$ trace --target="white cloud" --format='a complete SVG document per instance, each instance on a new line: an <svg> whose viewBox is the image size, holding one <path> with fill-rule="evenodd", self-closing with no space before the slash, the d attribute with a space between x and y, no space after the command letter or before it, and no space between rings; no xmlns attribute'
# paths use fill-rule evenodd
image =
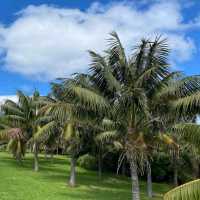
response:
<svg viewBox="0 0 200 200"><path fill-rule="evenodd" d="M8 101L8 99L13 101L16 102L18 101L18 97L15 95L0 95L0 105L3 104L7 99Z"/></svg>
<svg viewBox="0 0 200 200"><path fill-rule="evenodd" d="M146 9L140 10L136 5L125 3L115 3L104 6L98 3L93 3L85 12L78 9L66 9L58 8L46 5L36 6L30 6L18 13L18 18L8 27L0 27L1 48L7 53L3 59L6 69L12 71L35 78L42 80L51 80L57 77L68 75L72 73L87 70L89 62L89 57L86 51L89 49L101 51L106 47L106 43L105 39L108 38L108 33L114 30L117 31L126 48L129 49L136 44L138 40L145 36L150 37L154 36L159 33L165 34L169 39L170 44L173 49L173 58L177 57L177 62L186 60L190 58L195 48L194 41L186 36L185 32L192 23L184 24L180 5L174 1L162 1L153 4Z"/></svg>

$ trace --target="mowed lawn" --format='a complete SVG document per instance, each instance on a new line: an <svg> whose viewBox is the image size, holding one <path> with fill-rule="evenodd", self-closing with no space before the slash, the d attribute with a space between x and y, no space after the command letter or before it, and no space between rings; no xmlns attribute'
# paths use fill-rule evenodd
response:
<svg viewBox="0 0 200 200"><path fill-rule="evenodd" d="M119 200L126 200L131 199L131 186L130 179L126 177L122 177L108 174L104 175L102 181L99 182L96 171L89 171L78 167L77 182L77 187L71 189L67 184L69 173L69 161L66 157L62 156L55 157L52 162L50 159L46 160L41 154L40 159L40 172L32 172L32 156L27 154L22 166L21 166L14 160L10 154L2 152L0 152L0 200ZM156 194L153 199L158 200L162 199L162 194L169 190L170 186L163 184L154 184L153 188ZM141 182L141 192L142 200L148 199L146 196L146 187L144 182Z"/></svg>

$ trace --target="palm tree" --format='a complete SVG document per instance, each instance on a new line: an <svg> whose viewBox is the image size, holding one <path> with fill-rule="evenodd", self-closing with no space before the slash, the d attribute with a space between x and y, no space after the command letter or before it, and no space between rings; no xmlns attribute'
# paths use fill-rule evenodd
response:
<svg viewBox="0 0 200 200"><path fill-rule="evenodd" d="M123 128L120 132L124 142L123 147L124 153L130 165L132 184L132 195L134 200L140 199L139 190L138 171L143 168L144 164L147 160L148 156L148 149L144 139L147 130L150 124L149 121L152 121L148 103L149 92L155 88L161 80L169 74L167 60L168 53L169 51L165 42L165 41L158 38L153 42L149 42L148 40L142 40L142 44L138 46L131 57L127 58L125 55L124 49L116 33L112 33L109 41L110 47L106 52L106 56L101 56L94 52L90 51L90 55L92 56L91 75L92 89L84 86L71 86L71 90L78 96L81 101L92 106L97 104L101 106L100 109L112 107L109 111L109 118L120 123ZM97 98L96 93L100 93L105 100L101 102L99 98Z"/></svg>
<svg viewBox="0 0 200 200"><path fill-rule="evenodd" d="M76 165L77 159L79 155L81 147L81 137L79 128L74 124L69 123L68 125L67 123L67 127L68 128L64 129L64 139L66 143L67 149L71 157L71 168L69 181L69 185L72 187L74 187L76 184Z"/></svg>
<svg viewBox="0 0 200 200"><path fill-rule="evenodd" d="M140 199L139 192L138 172L143 170L145 163L149 163L150 152L149 147L153 146L148 143L150 137L153 141L160 132L164 133L174 124L170 118L170 111L176 114L181 114L176 118L176 122L181 119L183 112L179 112L175 109L171 109L171 103L177 104L180 98L184 98L194 94L199 90L199 77L185 77L182 79L177 79L179 73L170 71L167 60L169 53L169 49L166 41L158 37L152 42L148 40L142 40L140 45L135 48L131 56L127 58L123 47L116 33L112 33L109 42L109 49L105 51L105 55L102 56L92 51L89 52L92 58L90 72L87 76L87 83L78 81L70 85L70 93L76 96L80 102L91 109L98 110L102 114L102 118L108 118L120 125L115 132L116 136L120 142L124 153L130 165L131 176L132 180L132 198L136 200ZM193 113L184 112L187 115L192 115Z"/></svg>
<svg viewBox="0 0 200 200"><path fill-rule="evenodd" d="M73 119L72 116L74 109L74 107L72 103L65 97L62 84L52 84L52 93L51 97L46 97L47 101L46 105L42 108L43 113L44 113L53 117L57 123L58 126L61 130L61 139L64 146L67 146L71 157L71 169L69 183L70 186L74 187L76 183L75 181L76 175L76 169L75 171L76 166L77 154L78 150L79 142L78 138L79 136L77 128L76 123Z"/></svg>
<svg viewBox="0 0 200 200"><path fill-rule="evenodd" d="M55 124L49 116L44 116L40 115L39 110L42 104L42 101L39 101L40 97L38 92L36 90L31 98L20 91L17 92L18 99L17 103L8 99L2 107L3 112L4 112L2 125L8 126L0 133L2 139L6 137L9 141L8 146L17 157L21 159L21 155L24 155L27 143L31 144L33 148L34 160L34 171L38 171L39 167L38 162L38 157L39 145L44 139L47 135L47 137L54 132L55 128Z"/></svg>
<svg viewBox="0 0 200 200"><path fill-rule="evenodd" d="M153 99L153 104L158 109L152 108L157 112L156 116L157 115L162 123L160 130L162 132L168 133L169 140L165 142L168 144L169 141L171 141L172 145L170 144L171 153L174 172L174 185L177 186L178 184L178 169L177 171L178 163L178 158L181 151L183 150L186 143L188 144L189 140L184 138L184 133L186 134L185 130L187 129L187 136L190 137L193 131L190 129L194 128L198 129L198 125L193 122L196 117L196 115L199 111L196 106L192 105L188 108L188 104L187 100L191 98L191 96L198 98L198 94L200 89L200 76L187 76L189 77L184 76L179 72L173 72L168 78L163 80L164 84L159 87L159 90L156 95ZM190 142L195 142L195 141L190 138ZM195 101L192 101L190 103L194 105ZM192 123L192 128L188 125ZM180 107L180 103L183 105Z"/></svg>
<svg viewBox="0 0 200 200"><path fill-rule="evenodd" d="M0 140L5 144L7 144L7 149L12 152L14 158L21 163L22 158L25 154L25 139L20 128L11 128L6 126L6 129L1 130L0 136Z"/></svg>
<svg viewBox="0 0 200 200"><path fill-rule="evenodd" d="M62 142L66 148L68 153L70 154L71 160L71 169L69 181L69 185L73 187L76 185L76 163L82 147L82 140L84 136L84 131L87 125L90 120L88 120L89 115L91 114L87 108L87 105L85 105L77 99L76 95L73 92L72 94L69 86L71 82L76 81L73 79L61 79L61 83L52 83L52 93L51 97L47 97L46 106L43 107L42 110L46 114L51 116L57 121L58 127L62 130L61 136Z"/></svg>

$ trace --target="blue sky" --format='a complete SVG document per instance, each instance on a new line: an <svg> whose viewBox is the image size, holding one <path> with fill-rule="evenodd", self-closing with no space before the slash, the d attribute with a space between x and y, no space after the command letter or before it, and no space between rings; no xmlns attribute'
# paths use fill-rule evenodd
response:
<svg viewBox="0 0 200 200"><path fill-rule="evenodd" d="M200 10L200 1L173 0L169 1L155 0L110 1L106 0L102 1L78 0L69 1L69 0L8 0L0 2L0 96L14 95L17 89L24 90L27 94L31 94L36 87L43 95L49 92L49 82L58 77L68 76L75 72L82 72L87 70L89 62L89 58L86 50L93 49L99 52L106 48L106 40L110 31L116 30L125 46L128 53L133 46L143 37L153 38L157 34L161 34L168 38L170 46L172 50L170 61L174 69L181 70L189 75L196 74L200 74Z"/></svg>

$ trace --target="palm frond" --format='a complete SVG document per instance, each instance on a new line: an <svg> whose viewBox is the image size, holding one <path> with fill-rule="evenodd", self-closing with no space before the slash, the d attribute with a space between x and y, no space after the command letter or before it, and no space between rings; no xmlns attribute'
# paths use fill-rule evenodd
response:
<svg viewBox="0 0 200 200"><path fill-rule="evenodd" d="M24 138L24 136L22 130L19 128L7 128L9 129L5 129L0 131L0 140L8 140L12 138L14 139L23 140Z"/></svg>
<svg viewBox="0 0 200 200"><path fill-rule="evenodd" d="M10 140L7 146L7 150L11 152L16 159L21 160L21 157L24 156L25 152L25 143L22 142L22 141L15 139L10 139Z"/></svg>
<svg viewBox="0 0 200 200"><path fill-rule="evenodd" d="M22 107L27 108L29 107L30 100L31 100L29 96L27 96L21 91L17 91L17 95L19 100L19 103Z"/></svg>
<svg viewBox="0 0 200 200"><path fill-rule="evenodd" d="M38 131L34 134L34 140L41 142L45 142L50 136L54 134L56 130L55 130L57 126L57 123L54 121L48 123L47 124L40 128L41 127L38 127Z"/></svg>
<svg viewBox="0 0 200 200"><path fill-rule="evenodd" d="M97 142L103 142L101 143L108 142L109 142L116 138L118 135L116 130L112 130L114 131L108 131L102 132L97 135L95 139L96 139Z"/></svg>
<svg viewBox="0 0 200 200"><path fill-rule="evenodd" d="M16 106L15 103L10 101L6 101L1 107L1 108L5 113L16 114L22 116L23 116L23 111L21 111L21 109Z"/></svg>
<svg viewBox="0 0 200 200"><path fill-rule="evenodd" d="M199 113L200 109L200 92L197 92L193 94L192 95L181 98L180 98L176 101L173 102L173 105L176 110L180 112L191 112L195 114L195 113Z"/></svg>
<svg viewBox="0 0 200 200"><path fill-rule="evenodd" d="M6 120L17 123L22 122L22 123L26 121L26 120L22 115L22 117L18 115L13 115L15 114L11 115L13 114L7 114L9 115L5 115L4 118Z"/></svg>
<svg viewBox="0 0 200 200"><path fill-rule="evenodd" d="M105 118L102 120L101 127L105 130L113 130L117 128L117 126L116 122L107 118Z"/></svg>
<svg viewBox="0 0 200 200"><path fill-rule="evenodd" d="M96 111L101 111L99 110L106 111L108 108L109 110L109 104L107 100L101 95L93 91L89 90L88 89L77 86L73 86L71 85L69 89L69 93L74 96L77 101L78 102L84 107L88 109L90 109Z"/></svg>
<svg viewBox="0 0 200 200"><path fill-rule="evenodd" d="M200 76L194 75L196 76L188 76L181 79L173 80L169 82L167 86L165 86L160 94L160 96L170 96L180 98L184 97L189 96L199 91L200 87Z"/></svg>
<svg viewBox="0 0 200 200"><path fill-rule="evenodd" d="M65 141L68 141L72 139L73 138L74 138L76 132L74 124L70 123L69 123L67 124L66 125L64 129L63 136L63 137Z"/></svg>
<svg viewBox="0 0 200 200"><path fill-rule="evenodd" d="M127 62L125 52L117 33L113 31L113 32L110 33L111 37L108 39L111 55L111 59L116 58L118 59L118 62L120 62L120 65L125 66Z"/></svg>
<svg viewBox="0 0 200 200"><path fill-rule="evenodd" d="M173 131L174 131L178 134L188 142L192 142L190 143L197 145L197 147L200 143L200 125L193 123L181 123L174 125L174 126L172 130Z"/></svg>
<svg viewBox="0 0 200 200"><path fill-rule="evenodd" d="M105 58L96 53L92 51L89 51L90 55L92 59L91 67L90 70L92 74L91 79L92 77L93 82L99 86L97 87L108 87L108 89L112 91L113 89L118 90L122 89L120 84L116 78L113 74L111 69L109 65L106 61Z"/></svg>
<svg viewBox="0 0 200 200"><path fill-rule="evenodd" d="M73 114L74 113L74 109L73 104L65 102L60 101L56 101L58 102L48 104L40 109L40 113L47 113L45 114L53 117L53 118L58 120L59 121L63 123L69 119Z"/></svg>
<svg viewBox="0 0 200 200"><path fill-rule="evenodd" d="M52 115L44 115L40 117L37 118L39 119L36 119L35 124L38 125L48 123L54 120L56 118Z"/></svg>
<svg viewBox="0 0 200 200"><path fill-rule="evenodd" d="M165 194L163 199L166 200L199 200L200 198L200 189L199 191L200 185L200 180L195 180L177 187Z"/></svg>
<svg viewBox="0 0 200 200"><path fill-rule="evenodd" d="M0 133L0 141L8 141L10 139L10 135L8 133L8 129L4 130L1 130Z"/></svg>

